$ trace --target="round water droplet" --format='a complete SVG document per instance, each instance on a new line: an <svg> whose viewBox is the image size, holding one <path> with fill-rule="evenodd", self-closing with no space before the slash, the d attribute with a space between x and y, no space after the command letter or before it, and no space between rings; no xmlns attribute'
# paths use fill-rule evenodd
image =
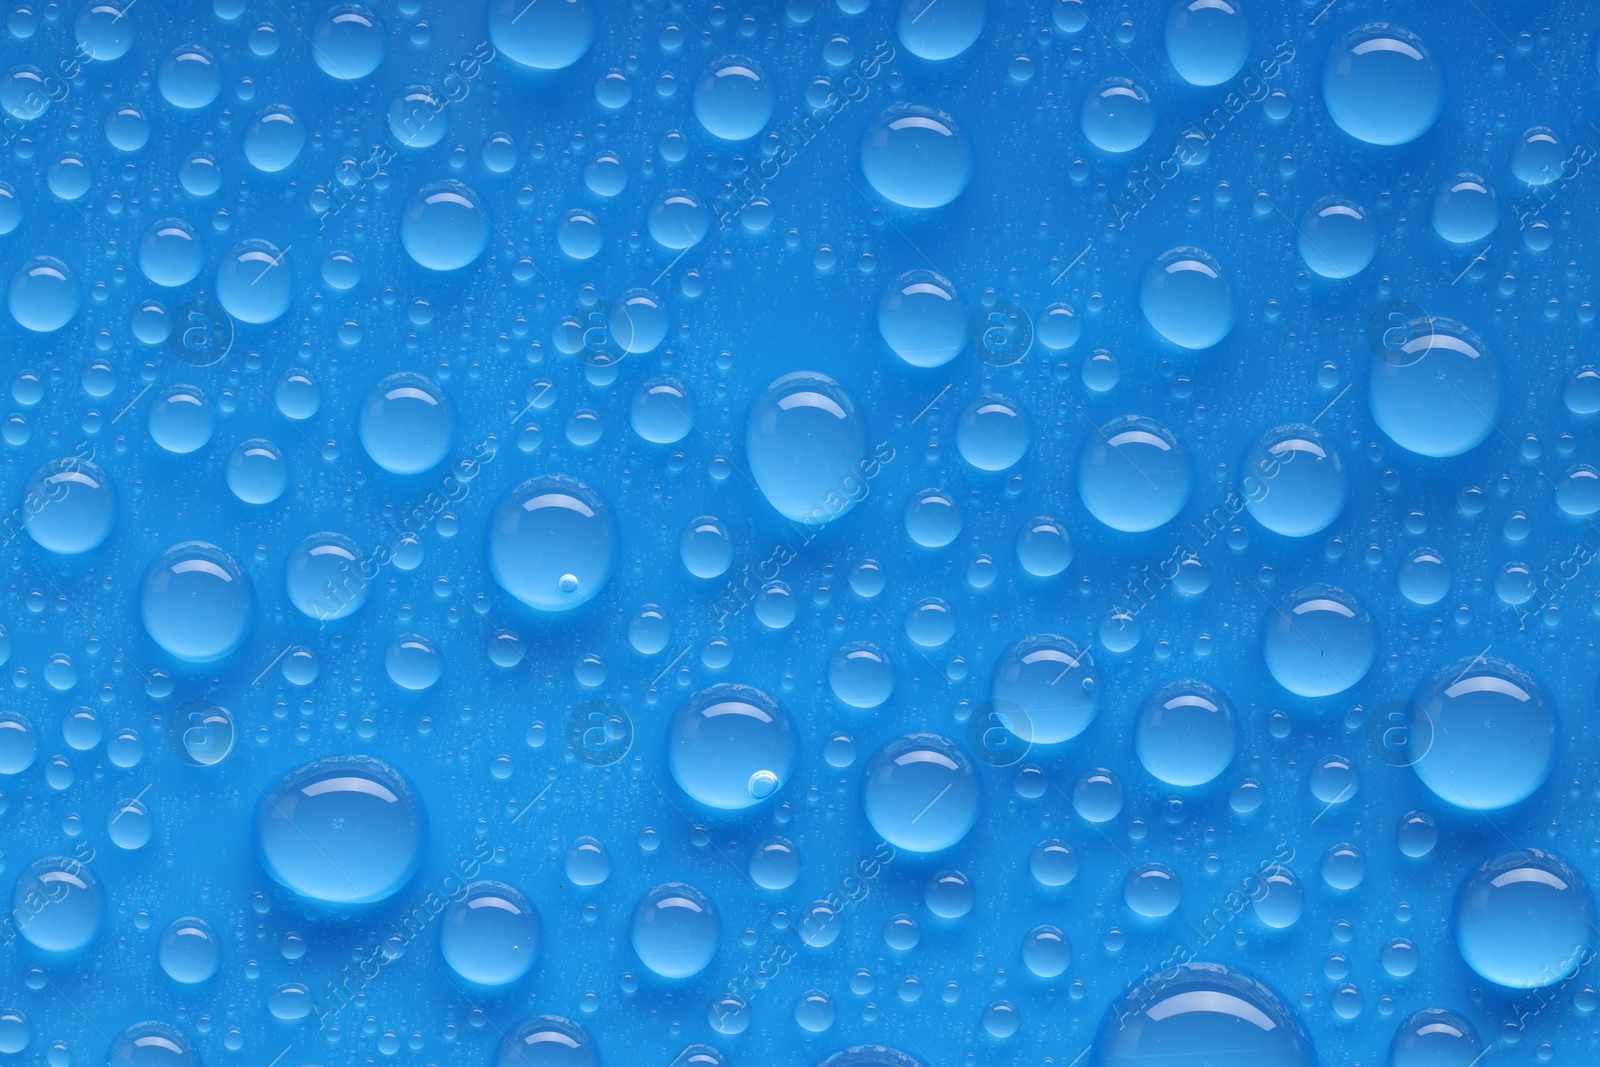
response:
<svg viewBox="0 0 1600 1067"><path fill-rule="evenodd" d="M1239 72L1248 57L1249 33L1246 19L1239 5L1229 0L1173 0L1165 24L1165 45L1170 62L1184 80L1195 86L1214 86L1230 80Z"/></svg>
<svg viewBox="0 0 1600 1067"><path fill-rule="evenodd" d="M724 55L710 64L697 81L693 96L693 106L696 117L704 128L715 137L728 141L742 141L758 135L771 119L774 109L774 91L772 81L760 64L748 57Z"/></svg>
<svg viewBox="0 0 1600 1067"><path fill-rule="evenodd" d="M33 862L18 875L13 892L12 918L20 935L36 948L52 953L75 953L89 946L99 935L105 916L105 892L98 879L89 868L75 859L63 857L45 857Z"/></svg>
<svg viewBox="0 0 1600 1067"><path fill-rule="evenodd" d="M559 1016L542 1015L531 1018L505 1033L498 1044L493 1067L600 1067L600 1056L587 1032L577 1024ZM553 0L543 0L548 5Z"/></svg>
<svg viewBox="0 0 1600 1067"><path fill-rule="evenodd" d="M0 774L19 774L34 765L34 761L38 756L38 732L34 728L34 723L20 712L0 712Z"/></svg>
<svg viewBox="0 0 1600 1067"><path fill-rule="evenodd" d="M885 343L905 362L913 367L930 368L942 366L957 356L965 346L968 314L967 307L950 281L935 271L920 269L903 274L891 284L880 299L877 314L878 329Z"/></svg>
<svg viewBox="0 0 1600 1067"><path fill-rule="evenodd" d="M1263 527L1285 536L1302 537L1322 532L1338 518L1349 498L1350 481L1342 454L1328 437L1309 425L1291 424L1268 431L1247 449L1241 462L1238 486L1248 511Z"/></svg>
<svg viewBox="0 0 1600 1067"><path fill-rule="evenodd" d="M220 763L232 750L236 734L235 724L231 713L225 708L204 700L189 701L173 711L168 718L167 731L169 746L179 760L191 766L209 767Z"/></svg>
<svg viewBox="0 0 1600 1067"><path fill-rule="evenodd" d="M952 543L961 531L963 520L961 511L951 494L939 489L932 488L919 491L908 500L903 515L905 529L913 542L925 548L943 548Z"/></svg>
<svg viewBox="0 0 1600 1067"><path fill-rule="evenodd" d="M1435 458L1459 455L1477 446L1493 432L1501 409L1503 387L1499 361L1473 331L1451 319L1421 317L1399 328L1392 347L1386 337L1384 348L1372 363L1368 402L1375 422L1395 443L1415 453Z"/></svg>
<svg viewBox="0 0 1600 1067"><path fill-rule="evenodd" d="M995 666L990 697L1006 728L1021 741L1049 745L1071 740L1081 734L1094 719L1100 705L1101 681L1097 668L1074 642L1055 634L1039 634L1022 639L1001 656Z"/></svg>
<svg viewBox="0 0 1600 1067"><path fill-rule="evenodd" d="M246 323L261 324L275 321L288 310L294 296L294 281L292 267L276 246L264 240L252 239L237 245L222 262L217 271L216 296L229 315Z"/></svg>
<svg viewBox="0 0 1600 1067"><path fill-rule="evenodd" d="M1444 92L1443 77L1431 52L1414 33L1381 21L1355 29L1331 48L1321 73L1324 102L1335 124L1356 139L1375 145L1393 146L1411 142L1431 128L1443 108Z"/></svg>
<svg viewBox="0 0 1600 1067"><path fill-rule="evenodd" d="M1176 872L1166 865L1158 862L1149 862L1134 868L1125 878L1123 888L1124 901L1133 912L1145 918L1164 918L1176 910L1182 899L1182 883Z"/></svg>
<svg viewBox="0 0 1600 1067"><path fill-rule="evenodd" d="M1330 196L1317 201L1307 213L1297 233L1298 250L1307 267L1322 277L1338 279L1350 278L1364 270L1373 259L1378 245L1376 228L1366 211L1349 199L1338 196Z"/></svg>
<svg viewBox="0 0 1600 1067"><path fill-rule="evenodd" d="M680 540L680 558L686 570L693 576L703 579L714 579L725 573L731 564L734 550L732 538L725 524L711 516L702 516L689 521Z"/></svg>
<svg viewBox="0 0 1600 1067"><path fill-rule="evenodd" d="M981 808L981 783L968 755L954 743L931 733L913 733L889 742L872 757L863 774L862 799L867 819L878 834L894 846L918 853L937 852L961 842L976 822Z"/></svg>
<svg viewBox="0 0 1600 1067"><path fill-rule="evenodd" d="M647 226L653 240L668 250L690 249L704 239L710 229L711 214L698 196L688 190L674 189L662 194L653 204L647 217Z"/></svg>
<svg viewBox="0 0 1600 1067"><path fill-rule="evenodd" d="M801 995L795 1006L794 1014L796 1023L804 1030L810 1033L823 1033L831 1029L836 1020L836 1007L826 992L819 990L809 990Z"/></svg>
<svg viewBox="0 0 1600 1067"><path fill-rule="evenodd" d="M371 581L363 571L369 563L359 545L347 536L332 532L320 532L308 536L290 552L285 564L285 579L288 596L296 608L308 617L324 622L347 617L364 605L371 590Z"/></svg>
<svg viewBox="0 0 1600 1067"><path fill-rule="evenodd" d="M1114 77L1105 80L1085 95L1079 113L1080 125L1084 136L1096 147L1105 152L1118 154L1132 151L1145 143L1154 129L1156 118L1155 111L1145 90L1127 78Z"/></svg>
<svg viewBox="0 0 1600 1067"><path fill-rule="evenodd" d="M333 6L321 16L311 34L311 54L324 73L343 81L357 81L366 78L378 68L386 53L387 31L381 20L364 4L344 3Z"/></svg>
<svg viewBox="0 0 1600 1067"><path fill-rule="evenodd" d="M411 633L398 636L390 645L385 656L386 672L394 683L404 689L412 691L422 691L432 687L443 674L443 658L433 643L421 635Z"/></svg>
<svg viewBox="0 0 1600 1067"><path fill-rule="evenodd" d="M965 460L976 469L987 471L1004 471L1015 465L1026 454L1031 436L1029 421L1022 405L1000 394L987 394L972 402L957 420L955 435L958 449Z"/></svg>
<svg viewBox="0 0 1600 1067"><path fill-rule="evenodd" d="M850 511L863 496L864 478L877 469L878 461L868 458L865 422L851 396L833 379L813 372L796 372L774 380L751 403L746 423L746 453L752 477L770 503L786 518L820 526Z"/></svg>
<svg viewBox="0 0 1600 1067"><path fill-rule="evenodd" d="M517 889L497 881L479 881L467 886L459 899L453 900L440 917L439 946L446 963L463 980L485 986L503 986L521 979L533 966L539 953L542 935L540 914Z"/></svg>
<svg viewBox="0 0 1600 1067"><path fill-rule="evenodd" d="M924 894L925 903L931 912L943 919L959 919L970 913L976 897L970 878L960 871L944 871L934 875L927 884Z"/></svg>
<svg viewBox="0 0 1600 1067"><path fill-rule="evenodd" d="M1086 439L1079 461L1079 495L1093 516L1108 527L1127 532L1142 532L1154 529L1173 519L1187 503L1192 487L1192 470L1187 454L1171 431L1156 421L1142 416L1126 416L1103 426Z"/></svg>
<svg viewBox="0 0 1600 1067"><path fill-rule="evenodd" d="M162 935L158 950L158 958L162 970L177 983L188 985L198 984L208 981L218 970L221 954L221 947L215 931L202 919L190 917L174 920Z"/></svg>
<svg viewBox="0 0 1600 1067"><path fill-rule="evenodd" d="M884 111L865 128L860 147L860 166L869 183L883 197L903 207L926 209L945 206L962 193L970 180L973 168L972 154L966 137L950 115L936 108L918 104L897 104Z"/></svg>
<svg viewBox="0 0 1600 1067"><path fill-rule="evenodd" d="M112 1042L106 1064L122 1067L200 1067L201 1060L187 1036L175 1027L160 1021L138 1022L129 1027Z"/></svg>
<svg viewBox="0 0 1600 1067"><path fill-rule="evenodd" d="M95 61L108 62L120 59L129 51L135 39L135 19L127 17L129 4L125 0L120 3L92 2L84 4L74 21L74 35L84 56Z"/></svg>
<svg viewBox="0 0 1600 1067"><path fill-rule="evenodd" d="M1220 691L1200 681L1184 680L1171 683L1152 692L1141 705L1135 729L1135 749L1141 764L1154 776L1169 785L1192 788L1211 782L1231 764L1238 748L1238 723L1232 704Z"/></svg>
<svg viewBox="0 0 1600 1067"><path fill-rule="evenodd" d="M290 891L313 900L337 904L366 904L390 898L416 873L424 857L429 820L420 799L404 776L383 762L363 756L340 756L317 761L291 772L264 793L254 812L254 839L257 856L268 876Z"/></svg>
<svg viewBox="0 0 1600 1067"><path fill-rule="evenodd" d="M1034 927L1023 939L1022 956L1025 965L1035 976L1045 979L1055 978L1065 972L1070 965L1072 957L1071 943L1066 934L1057 927L1048 925Z"/></svg>
<svg viewBox="0 0 1600 1067"><path fill-rule="evenodd" d="M1485 239L1498 226L1498 203L1495 191L1484 178L1472 173L1464 172L1456 175L1439 188L1432 205L1431 218L1436 233L1445 240L1457 244L1474 244Z"/></svg>
<svg viewBox="0 0 1600 1067"><path fill-rule="evenodd" d="M1454 916L1456 943L1466 964L1485 979L1514 989L1533 989L1554 985L1572 976L1589 957L1593 926L1593 899L1581 876L1559 855L1536 849L1520 849L1488 859L1465 879L1457 897Z"/></svg>
<svg viewBox="0 0 1600 1067"><path fill-rule="evenodd" d="M711 900L697 888L683 883L668 883L656 887L643 896L635 907L631 927L632 946L640 961L652 971L664 978L679 979L691 977L703 971L715 956L719 939L719 919Z"/></svg>
<svg viewBox="0 0 1600 1067"><path fill-rule="evenodd" d="M620 535L609 505L593 490L577 480L559 475L549 475L524 482L501 498L490 520L488 535L489 566L497 584L528 606L547 612L567 611L588 602L607 585L616 566Z"/></svg>
<svg viewBox="0 0 1600 1067"><path fill-rule="evenodd" d="M770 796L793 772L798 761L797 727L786 711L762 691L743 685L718 685L698 693L683 704L672 719L668 734L668 765L674 780L691 797L710 808L726 811L745 810Z"/></svg>
<svg viewBox="0 0 1600 1067"><path fill-rule="evenodd" d="M1185 349L1201 350L1213 347L1227 336L1235 324L1237 312L1231 279L1219 262L1207 252L1193 246L1179 246L1162 253L1146 270L1143 276L1139 296L1141 309L1148 323L1165 339Z"/></svg>
<svg viewBox="0 0 1600 1067"><path fill-rule="evenodd" d="M977 40L985 26L987 17L985 0L943 0L931 5L925 0L901 0L896 26L898 37L909 52L925 60L940 61L953 58L968 50Z"/></svg>
<svg viewBox="0 0 1600 1067"><path fill-rule="evenodd" d="M450 127L448 101L434 88L423 84L404 87L391 99L387 111L388 126L396 141L409 148L421 149L431 147L443 139Z"/></svg>
<svg viewBox="0 0 1600 1067"><path fill-rule="evenodd" d="M174 656L193 663L210 663L230 655L243 643L252 628L254 609L253 589L232 557L221 548L204 542L184 542L171 547L151 562L143 576L140 598L141 617L146 631L157 644Z"/></svg>
<svg viewBox="0 0 1600 1067"><path fill-rule="evenodd" d="M32 1038L32 1027L26 1015L14 1008L0 1009L0 1054L15 1055L28 1047Z"/></svg>
<svg viewBox="0 0 1600 1067"><path fill-rule="evenodd" d="M1299 879L1287 868L1275 864L1261 875L1256 891L1250 895L1255 916L1270 929L1289 929L1298 922L1304 911L1305 894Z"/></svg>
<svg viewBox="0 0 1600 1067"><path fill-rule="evenodd" d="M201 390L191 385L175 385L164 391L151 406L148 417L148 426L152 440L163 449L174 454L183 455L195 452L207 444L215 431L216 419L215 412L209 400Z"/></svg>
<svg viewBox="0 0 1600 1067"><path fill-rule="evenodd" d="M630 409L630 422L635 432L643 439L658 444L671 444L683 439L693 428L694 401L688 390L674 378L656 378L644 383L635 394Z"/></svg>
<svg viewBox="0 0 1600 1067"><path fill-rule="evenodd" d="M145 804L138 799L130 799L114 805L107 819L108 836L117 847L131 851L144 847L151 839L154 827L152 818Z"/></svg>
<svg viewBox="0 0 1600 1067"><path fill-rule="evenodd" d="M1148 980L1111 1004L1093 1044L1092 1067L1194 1067L1217 1063L1247 1063L1254 1067L1312 1067L1317 1057L1294 1015L1274 991L1241 970L1213 963L1178 963L1154 981Z"/></svg>
<svg viewBox="0 0 1600 1067"><path fill-rule="evenodd" d="M193 227L181 219L170 218L156 222L146 233L139 246L139 267L149 280L160 286L173 287L186 285L198 276L204 265L205 251Z"/></svg>
<svg viewBox="0 0 1600 1067"><path fill-rule="evenodd" d="M1398 1028L1391 1044L1389 1067L1473 1067L1482 1057L1483 1049L1476 1031L1466 1019L1447 1009L1433 1008L1416 1012Z"/></svg>
<svg viewBox="0 0 1600 1067"><path fill-rule="evenodd" d="M50 333L59 330L75 318L81 305L81 296L76 276L62 261L48 256L38 256L25 263L13 274L7 293L8 307L12 316L19 325L33 332Z"/></svg>
<svg viewBox="0 0 1600 1067"><path fill-rule="evenodd" d="M246 129L242 146L243 155L251 165L263 173L277 173L290 167L298 158L308 138L306 126L293 109L285 105L273 105L264 109L255 116Z"/></svg>
<svg viewBox="0 0 1600 1067"><path fill-rule="evenodd" d="M1018 561L1026 572L1036 577L1049 578L1060 574L1073 560L1073 548L1066 525L1048 517L1039 517L1028 521L1019 532L1016 546Z"/></svg>
<svg viewBox="0 0 1600 1067"><path fill-rule="evenodd" d="M23 505L25 527L31 538L43 548L61 555L76 555L94 550L104 543L115 525L118 507L118 495L109 477L93 463L72 456L48 462L36 472L28 484Z"/></svg>
<svg viewBox="0 0 1600 1067"><path fill-rule="evenodd" d="M749 860L749 873L752 880L762 888L776 891L790 888L798 879L801 869L800 855L793 843L783 838L772 838L756 847Z"/></svg>
<svg viewBox="0 0 1600 1067"><path fill-rule="evenodd" d="M888 655L874 643L866 641L854 641L841 646L831 658L828 670L829 685L836 698L852 707L865 709L876 708L888 700L894 690L895 678L894 666Z"/></svg>
<svg viewBox="0 0 1600 1067"><path fill-rule="evenodd" d="M585 836L576 839L568 852L565 862L565 870L568 880L577 886L586 887L603 884L609 878L611 863L608 851L600 841L592 837Z"/></svg>
<svg viewBox="0 0 1600 1067"><path fill-rule="evenodd" d="M1556 707L1535 679L1504 660L1480 657L1453 663L1438 671L1412 698L1418 716L1428 724L1431 742L1424 752L1409 754L1414 769L1423 784L1447 803L1474 811L1503 808L1527 798L1543 785L1554 766L1559 728Z"/></svg>
<svg viewBox="0 0 1600 1067"><path fill-rule="evenodd" d="M458 270L476 261L488 246L492 231L491 225L480 199L474 191L458 181L448 180L426 184L412 196L401 216L399 228L402 242L410 257L422 267L439 272Z"/></svg>
<svg viewBox="0 0 1600 1067"><path fill-rule="evenodd" d="M257 505L269 504L279 499L287 487L290 468L280 449L271 441L256 438L242 442L235 450L230 458L227 470L227 480L229 487L238 499L245 503Z"/></svg>
<svg viewBox="0 0 1600 1067"><path fill-rule="evenodd" d="M456 432L456 412L450 398L436 382L417 374L401 373L384 378L368 392L359 413L359 433L363 446L376 464L392 473L406 475L429 471L444 459L454 444Z"/></svg>
<svg viewBox="0 0 1600 1067"><path fill-rule="evenodd" d="M215 101L220 92L222 81L221 69L214 56L201 45L187 44L174 49L163 63L157 75L157 83L162 96L175 107L185 110L195 110L207 107Z"/></svg>
<svg viewBox="0 0 1600 1067"><path fill-rule="evenodd" d="M1273 677L1288 691L1305 697L1324 697L1345 691L1360 681L1372 666L1377 652L1377 636L1371 617L1364 606L1344 590L1318 584L1295 590L1268 615L1263 626L1263 655Z"/></svg>
<svg viewBox="0 0 1600 1067"><path fill-rule="evenodd" d="M597 19L591 0L491 0L486 13L490 40L497 50L521 65L542 70L558 70L571 66L586 54L596 37Z"/></svg>

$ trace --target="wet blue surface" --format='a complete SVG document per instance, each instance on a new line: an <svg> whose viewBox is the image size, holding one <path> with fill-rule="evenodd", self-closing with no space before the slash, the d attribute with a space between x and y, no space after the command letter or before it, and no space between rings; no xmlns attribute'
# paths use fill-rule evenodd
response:
<svg viewBox="0 0 1600 1067"><path fill-rule="evenodd" d="M305 4L277 0L9 1L0 46L0 345L5 371L0 750L0 1060L30 1064L454 1064L703 1067L771 1061L839 1066L1591 1063L1595 1056L1596 659L1600 374L1591 366L1596 48L1582 4L1178 3L808 0L753 5L565 0Z"/></svg>

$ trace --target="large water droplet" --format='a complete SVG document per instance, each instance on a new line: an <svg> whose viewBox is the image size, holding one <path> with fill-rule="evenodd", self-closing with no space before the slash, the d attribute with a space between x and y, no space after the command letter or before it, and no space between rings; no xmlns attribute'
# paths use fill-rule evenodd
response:
<svg viewBox="0 0 1600 1067"><path fill-rule="evenodd" d="M208 981L216 972L220 963L221 947L215 932L203 919L188 917L174 920L163 933L158 949L158 957L161 968L169 977L180 984L193 985Z"/></svg>
<svg viewBox="0 0 1600 1067"><path fill-rule="evenodd" d="M759 803L783 784L793 772L798 761L798 736L790 714L762 691L743 685L718 685L697 694L680 706L669 727L667 757L672 777L687 794L707 807L728 811L741 810Z"/></svg>
<svg viewBox="0 0 1600 1067"><path fill-rule="evenodd" d="M1080 110L1080 123L1084 136L1096 147L1105 152L1118 154L1132 151L1145 143L1154 129L1156 116L1149 97L1144 89L1127 78L1114 77L1105 80L1085 95Z"/></svg>
<svg viewBox="0 0 1600 1067"><path fill-rule="evenodd" d="M521 979L533 967L540 949L543 928L539 913L517 889L497 881L480 881L467 886L461 898L453 901L440 917L439 946L446 963L464 980L485 986L503 986Z"/></svg>
<svg viewBox="0 0 1600 1067"><path fill-rule="evenodd" d="M1400 328L1390 344L1388 333L1381 354L1372 361L1368 406L1377 424L1396 444L1418 454L1431 457L1453 457L1474 448L1493 432L1502 406L1502 379L1499 362L1475 333L1453 320L1423 316Z"/></svg>
<svg viewBox="0 0 1600 1067"><path fill-rule="evenodd" d="M1246 19L1239 6L1231 0L1173 0L1165 24L1165 43L1169 60L1183 79L1195 86L1213 86L1228 81L1239 72L1248 56L1249 34Z"/></svg>
<svg viewBox="0 0 1600 1067"><path fill-rule="evenodd" d="M1135 729L1135 749L1141 764L1155 777L1168 784L1181 787L1206 785L1220 775L1232 762L1238 747L1238 722L1230 701L1220 691L1200 681L1184 680L1166 684L1148 696L1141 705Z"/></svg>
<svg viewBox="0 0 1600 1067"><path fill-rule="evenodd" d="M384 378L368 392L359 414L359 433L363 446L376 464L392 473L406 475L429 471L445 458L454 443L456 428L455 408L449 397L436 382L417 374L401 373Z"/></svg>
<svg viewBox="0 0 1600 1067"><path fill-rule="evenodd" d="M1593 926L1593 899L1581 876L1560 856L1536 849L1520 849L1487 860L1466 878L1456 899L1455 916L1456 943L1464 960L1479 975L1502 986L1527 990L1554 985L1572 976L1589 957Z"/></svg>
<svg viewBox="0 0 1600 1067"><path fill-rule="evenodd" d="M366 904L390 898L416 873L424 857L429 822L424 806L407 780L388 764L363 756L340 756L314 762L290 773L262 793L254 815L255 852L267 874L290 891L314 900L338 904Z"/></svg>
<svg viewBox="0 0 1600 1067"><path fill-rule="evenodd" d="M1041 634L1024 638L1004 653L996 664L990 693L997 717L1017 739L1038 744L1055 744L1076 738L1093 720L1099 708L1101 684L1098 670L1074 642L1055 634Z"/></svg>
<svg viewBox="0 0 1600 1067"><path fill-rule="evenodd" d="M1176 438L1166 427L1144 416L1126 416L1102 427L1086 439L1079 461L1079 495L1094 518L1114 529L1129 532L1144 532L1160 526L1174 518L1187 503L1192 487L1192 473L1189 459Z"/></svg>
<svg viewBox="0 0 1600 1067"><path fill-rule="evenodd" d="M1283 688L1303 697L1324 697L1343 692L1361 680L1373 664L1377 651L1377 634L1367 609L1347 592L1328 585L1311 585L1295 590L1268 615L1263 628L1263 654L1270 672Z"/></svg>
<svg viewBox="0 0 1600 1067"><path fill-rule="evenodd" d="M1536 679L1504 660L1481 657L1446 665L1418 690L1412 701L1416 709L1410 729L1408 756L1420 780L1441 799L1453 805L1474 810L1503 808L1525 799L1543 785L1554 766L1559 726L1556 708Z"/></svg>
<svg viewBox="0 0 1600 1067"><path fill-rule="evenodd" d="M812 372L798 372L776 379L751 402L746 424L746 451L752 477L770 503L786 518L820 526L850 511L861 498L869 466L865 423L850 395L834 379Z"/></svg>
<svg viewBox="0 0 1600 1067"><path fill-rule="evenodd" d="M63 857L45 857L33 862L18 875L13 892L12 918L20 935L36 948L55 953L74 953L90 945L99 935L105 914L105 892L98 879L89 868L75 859Z"/></svg>
<svg viewBox="0 0 1600 1067"><path fill-rule="evenodd" d="M497 583L523 603L546 612L566 611L586 603L608 584L617 563L619 533L610 506L593 490L577 480L558 474L527 480L501 498L490 520L488 536L489 566Z"/></svg>
<svg viewBox="0 0 1600 1067"><path fill-rule="evenodd" d="M246 323L262 324L274 321L287 312L294 295L293 271L282 252L273 244L264 240L250 239L236 246L222 262L217 271L216 286L217 298L230 315Z"/></svg>
<svg viewBox="0 0 1600 1067"><path fill-rule="evenodd" d="M936 4L925 0L901 0L896 27L899 38L908 51L922 59L936 61L951 59L963 53L977 41L986 23L987 14L984 0L940 0Z"/></svg>
<svg viewBox="0 0 1600 1067"><path fill-rule="evenodd" d="M597 22L591 0L490 0L487 17L490 40L498 50L517 63L540 70L558 70L571 66L587 52L595 39Z"/></svg>
<svg viewBox="0 0 1600 1067"><path fill-rule="evenodd" d="M19 267L12 277L7 293L8 309L18 324L31 331L42 333L55 332L69 323L77 314L81 305L81 296L76 276L62 261L48 256L38 256Z"/></svg>
<svg viewBox="0 0 1600 1067"><path fill-rule="evenodd" d="M43 548L61 555L76 555L97 549L110 535L117 518L118 496L113 483L98 466L75 457L64 457L47 463L36 472L28 484L23 507L27 532Z"/></svg>
<svg viewBox="0 0 1600 1067"><path fill-rule="evenodd" d="M1414 33L1382 22L1366 25L1349 33L1329 51L1322 77L1324 101L1334 122L1349 135L1371 144L1391 146L1412 142L1431 127L1442 110L1444 95L1443 77L1430 51Z"/></svg>
<svg viewBox="0 0 1600 1067"><path fill-rule="evenodd" d="M168 653L192 663L210 663L230 655L244 642L253 624L254 600L252 587L230 554L215 545L198 541L175 544L151 562L143 577L140 602L142 622L149 636Z"/></svg>
<svg viewBox="0 0 1600 1067"><path fill-rule="evenodd" d="M950 281L934 271L919 269L902 275L885 291L878 305L877 322L880 334L891 350L909 365L925 368L943 366L958 355L966 344L967 307Z"/></svg>
<svg viewBox="0 0 1600 1067"><path fill-rule="evenodd" d="M311 35L311 52L318 66L327 74L337 79L351 81L363 80L377 69L386 54L386 30L381 20L365 4L343 3L330 8L318 21Z"/></svg>
<svg viewBox="0 0 1600 1067"><path fill-rule="evenodd" d="M412 196L400 218L400 234L403 245L413 260L424 268L436 271L452 271L465 267L479 258L488 246L492 228L479 198L472 189L458 181L446 180L425 185Z"/></svg>
<svg viewBox="0 0 1600 1067"><path fill-rule="evenodd" d="M774 93L772 81L759 63L746 57L725 55L709 64L697 82L693 96L693 111L703 127L715 137L729 141L742 141L758 135L771 119L774 108Z"/></svg>
<svg viewBox="0 0 1600 1067"><path fill-rule="evenodd" d="M640 960L652 971L664 978L679 979L691 977L703 971L715 955L719 939L719 919L711 900L697 888L683 883L668 883L656 887L642 897L635 908L631 928L632 946Z"/></svg>
<svg viewBox="0 0 1600 1067"><path fill-rule="evenodd" d="M600 1057L588 1033L577 1024L559 1016L540 1015L526 1021L504 1034L495 1054L494 1067L600 1067Z"/></svg>
<svg viewBox="0 0 1600 1067"><path fill-rule="evenodd" d="M1288 537L1304 537L1321 532L1336 520L1347 503L1350 490L1349 477L1341 453L1328 437L1309 425L1293 424L1271 429L1248 448L1241 463L1239 485L1248 512L1265 528Z"/></svg>
<svg viewBox="0 0 1600 1067"><path fill-rule="evenodd" d="M868 125L860 143L860 165L868 181L879 194L899 205L912 208L938 208L950 203L966 188L973 171L972 155L966 137L949 114L922 104L897 104L886 110Z"/></svg>
<svg viewBox="0 0 1600 1067"><path fill-rule="evenodd" d="M981 808L981 783L968 755L954 743L931 733L913 733L889 742L874 755L863 773L862 797L865 813L874 830L890 844L914 852L937 852L961 842L976 822Z"/></svg>
<svg viewBox="0 0 1600 1067"><path fill-rule="evenodd" d="M1092 1067L1208 1067L1220 1063L1246 1063L1254 1067L1312 1067L1315 1055L1296 1018L1274 991L1241 971L1213 963L1181 963L1145 981L1111 1005L1093 1044Z"/></svg>
<svg viewBox="0 0 1600 1067"><path fill-rule="evenodd" d="M1180 246L1163 253L1145 270L1139 296L1141 309L1147 321L1161 336L1185 349L1200 350L1210 348L1224 339L1234 326L1237 313L1231 280L1219 262L1207 252L1195 247Z"/></svg>

